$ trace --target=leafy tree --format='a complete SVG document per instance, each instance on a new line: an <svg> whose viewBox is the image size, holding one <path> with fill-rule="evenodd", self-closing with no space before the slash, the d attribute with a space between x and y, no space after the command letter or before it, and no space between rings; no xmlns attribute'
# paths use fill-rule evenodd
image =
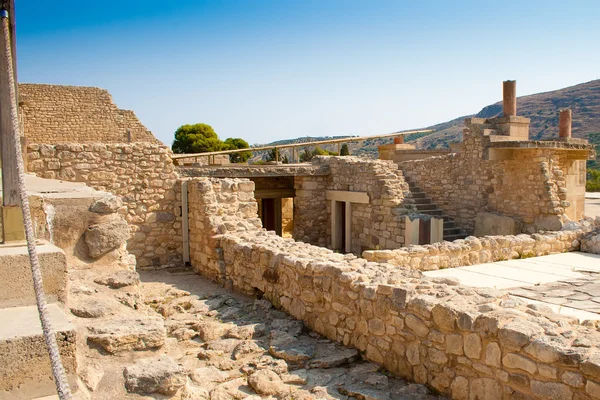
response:
<svg viewBox="0 0 600 400"><path fill-rule="evenodd" d="M244 140L240 138L227 138L224 143L224 150L231 150L249 148L249 144ZM245 152L235 153L229 155L230 161L232 163L239 163L246 162L253 154L249 151Z"/></svg>
<svg viewBox="0 0 600 400"><path fill-rule="evenodd" d="M311 161L313 157L313 153L307 148L305 148L303 152L300 154L299 159L300 162L307 162Z"/></svg>
<svg viewBox="0 0 600 400"><path fill-rule="evenodd" d="M306 147L302 153L301 153L299 158L301 163L302 162L307 162L311 161L314 156L323 155L328 156L337 155L337 152L332 152L321 148L317 146L317 147L314 148L312 152L307 148Z"/></svg>
<svg viewBox="0 0 600 400"><path fill-rule="evenodd" d="M348 145L346 143L342 145L340 151L340 156L349 156L350 154Z"/></svg>
<svg viewBox="0 0 600 400"><path fill-rule="evenodd" d="M189 124L180 126L175 133L175 138L172 147L173 152L178 154L191 153L197 153L217 151L223 150L224 144L218 137L211 126L202 123L191 125Z"/></svg>
<svg viewBox="0 0 600 400"><path fill-rule="evenodd" d="M273 162L277 160L278 158L278 149L276 148L272 148L274 149L269 150L265 156L266 157L264 157L267 162Z"/></svg>

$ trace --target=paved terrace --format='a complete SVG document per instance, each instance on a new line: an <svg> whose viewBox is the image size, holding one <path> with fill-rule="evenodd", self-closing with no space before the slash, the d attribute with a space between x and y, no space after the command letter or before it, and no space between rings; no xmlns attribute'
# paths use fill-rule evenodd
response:
<svg viewBox="0 0 600 400"><path fill-rule="evenodd" d="M459 279L460 283L467 286L488 287L506 290L512 295L530 303L542 303L548 306L557 313L577 317L580 321L587 320L600 320L600 255L577 252L572 252L525 259L496 262L456 268L424 272L425 276L436 277L447 277Z"/></svg>

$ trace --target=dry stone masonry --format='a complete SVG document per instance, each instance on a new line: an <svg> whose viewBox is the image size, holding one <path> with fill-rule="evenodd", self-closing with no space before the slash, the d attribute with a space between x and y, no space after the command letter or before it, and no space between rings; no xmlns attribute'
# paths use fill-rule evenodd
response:
<svg viewBox="0 0 600 400"><path fill-rule="evenodd" d="M65 143L88 143L92 142L113 143L146 142L161 143L152 134L138 119L133 111L118 109L107 90L93 87L34 84L24 84L19 84L20 108L20 116L24 129L24 133L30 143L44 143L48 144Z"/></svg>
<svg viewBox="0 0 600 400"><path fill-rule="evenodd" d="M177 265L181 264L183 247L181 212L181 187L170 156L170 150L165 146L148 143L118 144L102 144L98 143L78 144L65 143L53 145L41 144L30 145L28 151L28 167L30 171L44 178L83 182L96 189L112 193L120 197L122 201L119 211L125 218L130 227L131 238L128 242L128 251L137 257L138 266L143 267Z"/></svg>
<svg viewBox="0 0 600 400"><path fill-rule="evenodd" d="M370 261L386 262L401 268L407 268L424 271L473 265L513 259L520 259L572 251L577 251L586 246L581 244L583 239L590 235L591 227L589 226L574 230L531 234L507 235L478 237L470 236L463 240L457 240L453 242L442 242L420 246L410 246L405 248L392 250L371 250L363 252L362 257Z"/></svg>
<svg viewBox="0 0 600 400"><path fill-rule="evenodd" d="M452 279L425 278L417 271L405 270L390 264L372 262L349 255L337 254L323 248L287 240L260 229L248 221L255 220L254 211L238 199L251 190L242 181L201 179L190 181L190 195L196 205L190 212L192 238L210 232L210 242L200 243L192 254L192 266L203 275L248 294L262 296L304 322L312 329L332 339L357 348L370 360L401 376L430 386L457 399L585 399L600 398L600 352L596 345L600 336L594 323L579 325L571 318L555 314L544 306L526 305L497 290L459 287ZM578 240L575 230L561 239L566 242Z"/></svg>

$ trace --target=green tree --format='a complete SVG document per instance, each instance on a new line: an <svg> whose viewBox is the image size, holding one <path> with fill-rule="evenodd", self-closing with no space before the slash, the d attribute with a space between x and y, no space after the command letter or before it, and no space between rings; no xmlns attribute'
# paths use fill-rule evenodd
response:
<svg viewBox="0 0 600 400"><path fill-rule="evenodd" d="M350 155L349 148L347 144L343 144L341 147L340 152L340 156L348 156Z"/></svg>
<svg viewBox="0 0 600 400"><path fill-rule="evenodd" d="M244 140L240 138L227 138L224 143L224 150L231 150L249 148L249 144ZM249 151L245 152L235 153L229 155L230 161L232 163L242 163L247 161L253 154Z"/></svg>
<svg viewBox="0 0 600 400"><path fill-rule="evenodd" d="M305 148L303 152L300 154L299 159L300 162L309 162L311 161L313 157L313 153L307 148Z"/></svg>
<svg viewBox="0 0 600 400"><path fill-rule="evenodd" d="M219 138L211 126L203 123L190 125L190 124L180 126L175 133L175 138L172 147L173 152L178 154L191 153L197 153L219 151L223 149L224 144Z"/></svg>
<svg viewBox="0 0 600 400"><path fill-rule="evenodd" d="M311 161L314 156L324 155L327 156L337 155L337 152L328 151L328 150L320 148L319 145L312 150L312 153L308 148L308 147L304 149L304 150L300 155L299 160L300 158L300 162L307 162Z"/></svg>
<svg viewBox="0 0 600 400"><path fill-rule="evenodd" d="M267 162L273 162L279 159L279 151L277 148L273 148L267 152L264 158Z"/></svg>

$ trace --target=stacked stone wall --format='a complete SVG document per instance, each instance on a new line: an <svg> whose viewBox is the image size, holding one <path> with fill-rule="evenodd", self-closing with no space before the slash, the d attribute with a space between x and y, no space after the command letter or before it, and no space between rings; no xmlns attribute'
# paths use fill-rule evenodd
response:
<svg viewBox="0 0 600 400"><path fill-rule="evenodd" d="M357 348L363 352L364 357L407 379L426 384L455 399L600 399L600 334L593 322L578 325L574 319L556 314L542 306L526 305L497 290L460 287L451 279L423 277L420 273L389 264L372 262L349 255L342 255L323 248L280 238L249 223L256 216L244 200L249 188L240 181L224 180L220 182L207 179L191 183L190 197L195 205L190 214L191 237L209 235L192 255L192 265L202 274L244 293L263 296L319 333L329 338Z"/></svg>
<svg viewBox="0 0 600 400"><path fill-rule="evenodd" d="M476 216L479 211L492 211L518 219L525 227L533 230L542 229L559 229L566 213L565 208L569 206L565 187L564 170L567 159L561 159L552 148L535 148L514 152L511 160L484 160L484 142L486 138L474 128L473 132L466 130L460 153L412 161L402 162L398 164L403 173L417 184L442 209L471 235L474 230Z"/></svg>
<svg viewBox="0 0 600 400"><path fill-rule="evenodd" d="M295 182L296 193L295 206L294 239L321 246L329 246L331 242L331 202L325 199L326 190L358 192L368 193L369 204L351 203L352 253L361 254L364 249L392 249L402 247L405 242L404 216L414 211L408 185L398 167L390 161L361 159L356 157L317 157L312 164L319 165L327 164L331 173L325 177L296 177Z"/></svg>
<svg viewBox="0 0 600 400"><path fill-rule="evenodd" d="M581 241L589 233L590 228L570 231L548 232L541 234L529 234L476 237L470 236L463 240L457 240L453 242L442 242L429 245L415 246L400 249L390 250L364 251L362 257L370 261L385 262L400 267L424 271L467 266L513 259L521 259L580 250Z"/></svg>
<svg viewBox="0 0 600 400"><path fill-rule="evenodd" d="M223 267L219 236L226 233L250 231L257 231L263 227L257 213L257 204L254 198L254 182L244 179L194 178L188 182L188 199L190 242L190 258L195 269L203 275L222 283L226 280Z"/></svg>
<svg viewBox="0 0 600 400"><path fill-rule="evenodd" d="M123 214L130 226L131 234L127 248L130 253L136 256L138 267L163 267L181 264L183 248L181 208L181 185L170 156L170 150L165 146L151 143L115 144L90 143L86 144L73 144L66 143L57 145L41 144L33 144L28 147L28 170L44 178L78 182L82 182L95 189L112 193L122 198L123 206L119 212Z"/></svg>
<svg viewBox="0 0 600 400"><path fill-rule="evenodd" d="M38 84L19 84L19 95L22 102L20 109L21 117L24 127L24 133L30 143L43 143L47 144L64 143L86 143L93 142L112 143L149 142L160 144L159 140L140 122L133 111L118 109L107 90L93 87L86 87Z"/></svg>

